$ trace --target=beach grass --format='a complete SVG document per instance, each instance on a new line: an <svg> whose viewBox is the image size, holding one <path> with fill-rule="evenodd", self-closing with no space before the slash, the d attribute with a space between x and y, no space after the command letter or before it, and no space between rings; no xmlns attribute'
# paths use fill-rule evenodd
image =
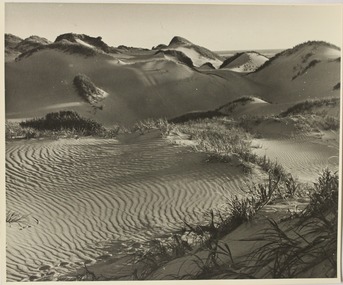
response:
<svg viewBox="0 0 343 285"><path fill-rule="evenodd" d="M6 139L25 139L45 137L54 138L65 137L70 138L82 136L91 136L107 138L111 138L116 137L121 130L121 125L114 125L110 128L106 128L93 120L87 119L82 117L77 113L73 111L60 111L58 112L48 113L45 117L30 119L25 121L17 122L6 122L5 135Z"/></svg>

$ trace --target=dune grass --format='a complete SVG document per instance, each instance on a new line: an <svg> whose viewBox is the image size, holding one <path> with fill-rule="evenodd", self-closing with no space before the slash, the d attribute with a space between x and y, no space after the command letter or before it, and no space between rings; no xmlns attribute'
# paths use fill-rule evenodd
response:
<svg viewBox="0 0 343 285"><path fill-rule="evenodd" d="M178 276L179 279L204 279L219 278L242 279L247 278L251 279L274 278L307 278L315 276L328 277L336 277L337 259L338 199L338 175L325 169L316 182L309 193L310 202L306 208L299 214L294 222L289 224L277 222L269 218L268 223L255 237L242 238L242 244L246 241L256 242L257 246L248 255L241 257L239 263L233 259L229 245L219 241L223 233L227 234L227 230L218 230L228 226L227 221L236 218L241 222L248 221L251 217L252 208L257 211L259 205L246 199L238 202L237 197L231 205L232 209L230 216L215 227L213 215L208 227L189 227L191 231L204 235L204 228L212 232L207 243L208 256L204 260L198 257L195 262L199 270L195 275ZM222 259L223 254L226 258Z"/></svg>
<svg viewBox="0 0 343 285"><path fill-rule="evenodd" d="M335 107L339 107L340 102L340 98L326 98L324 99L320 99L306 100L302 102L296 104L280 114L280 117L285 117L289 115L294 115L305 114L309 113L313 114L316 108L323 107L327 107L331 108Z"/></svg>
<svg viewBox="0 0 343 285"><path fill-rule="evenodd" d="M191 140L195 140L199 143L194 147L196 151L209 153L213 157L223 160L229 160L234 156L238 157L251 153L250 145L251 143L250 139L251 139L250 135L245 132L242 128L236 126L236 124L231 119L225 118L214 118L208 119L190 121L177 125L177 129L182 133L189 135Z"/></svg>
<svg viewBox="0 0 343 285"><path fill-rule="evenodd" d="M323 46L336 50L340 50L340 48L330 43L323 41L308 41L297 45L292 48L287 49L280 52L275 55L271 59L267 61L256 70L251 73L256 73L272 64L275 60L282 56L288 56L293 54L297 52L307 46L314 47L319 46Z"/></svg>
<svg viewBox="0 0 343 285"><path fill-rule="evenodd" d="M282 119L287 117L292 119L295 123L295 126L298 130L303 131L331 130L335 131L339 130L340 123L339 118L339 112L340 98L325 98L323 99L307 100L296 104L280 114L279 117ZM331 109L337 109L337 116L328 115L328 111Z"/></svg>
<svg viewBox="0 0 343 285"><path fill-rule="evenodd" d="M157 119L149 118L147 119L138 121L131 127L130 132L139 132L140 134L144 134L152 130L159 130L164 137L170 134L170 133L174 128L175 130L175 126L173 123L169 123L166 118L159 118Z"/></svg>
<svg viewBox="0 0 343 285"><path fill-rule="evenodd" d="M19 122L10 122L6 121L5 124L5 137L6 139L23 138L28 139L40 136L40 132L32 128L26 127L28 128L24 128L20 126Z"/></svg>
<svg viewBox="0 0 343 285"><path fill-rule="evenodd" d="M333 90L339 90L340 88L340 82L336 84L333 88Z"/></svg>
<svg viewBox="0 0 343 285"><path fill-rule="evenodd" d="M311 277L311 267L327 264L332 267L336 264L335 255L337 243L338 191L338 176L326 169L312 188L300 183L278 163L270 160L266 156L260 157L252 153L250 145L250 135L233 120L226 117L215 118L190 121L172 126L179 131L189 135L190 139L199 141L194 150L204 152L221 161L232 161L233 157L239 159L242 164L251 163L258 166L268 174L268 179L249 186L244 197L234 197L227 202L227 211L209 211L209 221L204 224L192 225L185 221L185 232L196 237L201 249L209 251L206 259L195 259L200 273L187 276L173 276L173 278L190 279L226 278L278 278ZM293 221L292 228L285 228L283 224L284 220L276 221L270 220L268 226L255 239L256 243L264 240L263 244L246 257L244 262L237 263L232 259L229 246L220 242L221 238L234 230L243 223L252 220L256 213L266 205L297 198L310 200L309 205L301 212L295 212L289 211L289 219ZM336 104L336 99L328 99L318 102L314 102L314 105ZM146 278L159 267L152 253L154 269L149 269L150 274L146 274ZM323 276L333 277L336 273L332 268L324 272ZM308 108L308 102L293 109L301 111ZM226 263L220 262L220 256L226 256ZM169 255L164 262L176 257Z"/></svg>
<svg viewBox="0 0 343 285"><path fill-rule="evenodd" d="M89 77L84 74L79 74L74 77L73 84L77 92L82 99L87 102L93 105L94 108L97 108L101 110L104 107L94 105L102 101L108 94L104 91L99 88L93 83Z"/></svg>
<svg viewBox="0 0 343 285"><path fill-rule="evenodd" d="M60 111L58 112L49 113L44 117L31 119L18 123L10 122L6 122L6 127L5 134L7 139L25 138L26 139L42 137L52 137L54 138L63 137L94 136L108 138L114 138L122 128L118 124L110 128L105 128L100 124L92 120L81 117L79 114L73 111Z"/></svg>

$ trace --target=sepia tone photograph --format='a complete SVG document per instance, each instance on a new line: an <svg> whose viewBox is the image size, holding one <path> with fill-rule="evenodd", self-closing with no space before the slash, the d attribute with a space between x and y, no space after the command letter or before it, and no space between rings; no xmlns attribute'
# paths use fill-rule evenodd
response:
<svg viewBox="0 0 343 285"><path fill-rule="evenodd" d="M339 282L341 275L341 149L341 85L342 5L211 4L151 3L5 3L4 52L4 173L4 253L3 279L7 282L130 281L228 281L257 280L278 282L288 280L289 284Z"/></svg>

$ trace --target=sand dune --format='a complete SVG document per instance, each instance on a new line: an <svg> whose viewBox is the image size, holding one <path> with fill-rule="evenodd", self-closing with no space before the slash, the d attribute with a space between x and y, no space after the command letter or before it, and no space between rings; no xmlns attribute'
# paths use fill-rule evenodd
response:
<svg viewBox="0 0 343 285"><path fill-rule="evenodd" d="M321 98L331 96L339 96L339 90L334 90L334 86L340 81L339 77L340 71L340 61L336 59L340 57L340 51L337 47L321 42L310 42L299 45L292 49L287 50L272 58L263 65L255 72L247 75L252 79L266 86L264 98L270 101L280 103L301 101L312 98Z"/></svg>
<svg viewBox="0 0 343 285"><path fill-rule="evenodd" d="M186 39L182 38L183 37L175 36L171 41L168 46L160 46L162 50L175 50L179 51L183 53L192 60L194 66L199 67L207 63L211 63L217 69L223 62L223 58L217 54L203 47L194 44Z"/></svg>
<svg viewBox="0 0 343 285"><path fill-rule="evenodd" d="M80 100L72 84L73 78L80 73L88 76L95 85L110 95L102 102L103 109L95 112L93 108L85 104L70 108L85 116L96 120L106 125L117 123L129 125L140 119L162 117L173 118L189 112L212 110L239 97L249 95L274 103L273 108L283 111L286 105L310 98L319 98L339 95L339 88L334 88L340 80L339 75L340 64L338 58L340 51L330 45L319 42L303 44L296 48L285 51L268 61L255 72L246 75L227 69L211 69L212 66L217 67L221 57L204 48L176 36L167 47L161 46L161 51L124 48L113 48L102 42L101 37L95 38L84 35L66 34L60 36L49 48L39 49L22 57L20 61L7 63L5 76L6 84L6 115L8 119L26 118L46 115L42 110ZM260 112L270 114L272 109L265 105L252 106L248 111L254 113Z"/></svg>
<svg viewBox="0 0 343 285"><path fill-rule="evenodd" d="M57 104L64 104L78 101L82 102L72 84L74 77L80 73L87 75L96 86L110 95L102 101L103 110L94 113L91 106L83 105L70 108L77 111L84 116L92 118L107 125L115 123L131 124L137 120L152 117L174 117L193 110L213 109L245 93L258 92L259 88L252 82L232 72L223 77L212 74L205 74L196 71L181 63L169 60L159 56L155 58L133 61L128 65L117 64L117 60L100 55L88 57L66 53L56 50L43 50L17 62L6 64L6 111L8 119L33 117L45 115L44 109Z"/></svg>
<svg viewBox="0 0 343 285"><path fill-rule="evenodd" d="M231 58L229 58L223 62L220 68L225 68L233 71L246 73L255 71L267 61L270 60L265 56L256 52L243 52L245 53L240 53L235 55Z"/></svg>
<svg viewBox="0 0 343 285"><path fill-rule="evenodd" d="M26 280L31 276L39 276L45 270L39 270L43 266L50 266L49 272L56 272L55 275L62 274L86 261L93 262L108 253L103 248L114 240L118 242L117 249L119 257L125 245L149 239L154 235L165 234L182 226L184 217L191 223L203 220L203 213L208 209L221 207L225 202L225 198L239 193L246 182L239 169L220 163L203 163L205 154L195 154L188 149L170 145L159 139L140 140L129 144L119 144L114 140L81 139L73 140L16 142L6 145L6 177L7 209L27 216L27 220L21 226L13 225L7 227L7 267L8 281Z"/></svg>

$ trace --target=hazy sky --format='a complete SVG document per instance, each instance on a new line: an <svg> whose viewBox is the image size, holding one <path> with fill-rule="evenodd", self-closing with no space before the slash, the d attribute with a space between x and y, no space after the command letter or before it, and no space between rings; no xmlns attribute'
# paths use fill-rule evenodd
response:
<svg viewBox="0 0 343 285"><path fill-rule="evenodd" d="M196 44L201 45L213 50L260 49L287 48L308 40L324 40L340 46L342 37L341 8L337 6L269 6L198 5L136 4L86 4L8 3L5 7L5 33L11 33L23 38L33 35L39 35L53 41L58 35L69 32L82 33L92 36L102 36L104 41L111 46L125 45L150 48L161 43L167 44L173 36L178 35L186 38Z"/></svg>

